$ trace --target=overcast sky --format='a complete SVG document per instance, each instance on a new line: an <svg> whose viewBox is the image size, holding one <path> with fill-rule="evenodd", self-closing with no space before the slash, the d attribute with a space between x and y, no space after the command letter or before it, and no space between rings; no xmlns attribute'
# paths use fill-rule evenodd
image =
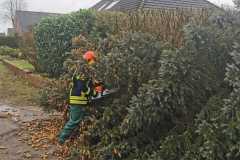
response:
<svg viewBox="0 0 240 160"><path fill-rule="evenodd" d="M68 12L75 11L81 8L88 8L101 0L24 0L26 1L28 6L28 10L35 11L53 12L58 13L66 13ZM208 0L210 1L220 6L220 5L225 4L229 5L233 5L232 0ZM0 17L0 32L6 31L6 28L9 27L9 24L8 24L2 20L2 17ZM5 1L7 0L0 0L0 5ZM1 11L2 6L0 6L0 13Z"/></svg>

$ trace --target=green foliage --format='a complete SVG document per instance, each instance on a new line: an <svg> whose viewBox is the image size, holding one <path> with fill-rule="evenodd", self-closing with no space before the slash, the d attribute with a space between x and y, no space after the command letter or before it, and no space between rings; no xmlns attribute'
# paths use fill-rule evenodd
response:
<svg viewBox="0 0 240 160"><path fill-rule="evenodd" d="M165 45L156 45L161 43L156 40L151 43L146 43L148 38L140 38L145 36L138 33L124 35L111 46L107 54L100 56L100 64L97 68L108 83L115 83L110 80L111 75L115 75L115 82L118 80L121 90L116 101L106 106L102 118L98 120L97 131L98 135L101 139L95 154L101 159L113 158L115 156L111 152L116 147L121 154L121 159L169 159L173 160L184 159L205 159L212 160L225 158L225 153L235 160L237 156L236 152L237 144L231 144L228 135L222 134L224 120L217 121L225 105L224 99L231 93L231 87L225 82L225 76L227 64L233 62L229 53L235 49L233 47L234 41L238 39L237 28L238 24L230 25L230 21L226 19L222 22L224 25L217 23L216 24L212 17L208 24L199 26L194 24L185 26L185 45L181 48L177 49L171 48ZM222 141L223 139L231 145L225 145ZM229 127L225 133L229 133ZM153 50L149 52L152 46Z"/></svg>
<svg viewBox="0 0 240 160"><path fill-rule="evenodd" d="M9 36L0 36L0 46L7 46L11 48L18 48L19 47L18 42L18 38L14 36L15 37Z"/></svg>
<svg viewBox="0 0 240 160"><path fill-rule="evenodd" d="M80 34L89 35L92 30L94 25L94 21L95 17L94 17L93 13L87 10L81 10L74 13L56 17L47 18L41 21L34 29L34 37L36 42L37 54L38 52L37 58L42 70L49 74L51 76L59 76L63 71L63 63L67 57L66 53L71 50L71 39L76 36Z"/></svg>
<svg viewBox="0 0 240 160"><path fill-rule="evenodd" d="M161 56L162 46L158 40L149 34L137 33L126 33L116 36L110 36L106 39L102 39L96 46L98 55L98 61L93 67L96 79L104 81L108 88L120 88L119 92L116 99L107 101L100 107L99 105L99 115L100 119L96 120L96 126L92 133L92 137L101 137L101 146L106 146L106 151L104 147L102 153L98 153L100 157L104 158L111 156L114 144L116 142L121 138L120 129L119 127L127 111L126 107L129 103L132 96L137 95L138 89L142 84L147 82L150 77L156 77L158 72L160 54ZM68 74L64 77L69 80L76 66L73 62L77 60L79 69L80 70L84 63L79 55L78 50L72 52L72 56L66 61L65 66L68 70ZM125 146L129 148L126 144L122 144L121 148ZM88 42L93 41L90 37ZM85 50L83 45L81 49ZM83 41L81 44L85 44Z"/></svg>
<svg viewBox="0 0 240 160"><path fill-rule="evenodd" d="M235 44L233 48L234 41L239 41L239 34L233 34L239 31L239 26L235 25L229 25L225 24L227 33L221 30L219 30L223 32L219 32L223 36L217 36L223 38L227 38L223 41L217 41L222 46L228 46L226 51L231 52L232 60L231 58L226 67L227 68L224 74L226 73L225 80L230 84L224 88L218 87L220 90L213 95L203 107L195 119L194 125L189 129L182 133L176 136L167 136L160 146L161 146L158 152L155 152L152 156L151 160L156 159L170 159L167 157L173 157L173 159L179 159L188 160L192 159L201 160L203 159L208 160L213 160L217 159L222 160L235 160L239 159L239 89L239 45ZM221 66L218 65L219 71L221 71ZM216 34L218 28L214 28ZM178 147L178 150L174 150L175 147ZM223 58L219 60L223 62ZM230 97L225 100L223 100L227 97ZM232 36L235 38L230 38ZM216 60L219 56L215 58ZM210 43L211 45L214 43ZM224 82L222 78L223 84Z"/></svg>
<svg viewBox="0 0 240 160"><path fill-rule="evenodd" d="M111 45L110 50L102 48L99 49L101 54L99 56L99 60L96 66L96 72L98 76L102 78L107 84L111 84L114 87L120 87L122 91L127 96L136 94L138 90L142 83L147 81L151 77L155 77L157 72L156 68L158 68L158 61L160 57L161 53L161 49L162 47L160 43L157 39L152 36L148 34L136 33L123 33L122 38L115 37L115 36L111 37L104 42Z"/></svg>
<svg viewBox="0 0 240 160"><path fill-rule="evenodd" d="M195 14L186 10L181 10L169 12L169 10L163 10L162 12L154 11L146 11L129 14L110 12L96 12L89 10L80 10L80 11L62 16L48 18L39 23L34 30L34 34L37 50L37 59L40 66L40 71L48 73L52 77L57 77L64 72L63 63L68 57L66 53L70 52L71 48L71 39L79 35L87 36L93 43L98 43L100 39L106 38L113 34L118 35L122 32L137 31L151 34L165 42L167 41L175 46L181 46L183 43L182 26L186 24L192 20L196 20L200 24L204 22L208 16L208 12L204 10L195 11L199 14ZM161 24L162 28L158 28ZM157 23L152 23L153 20ZM97 48L92 47L92 50ZM191 19L189 18L191 14Z"/></svg>
<svg viewBox="0 0 240 160"><path fill-rule="evenodd" d="M239 159L239 132L240 128L239 124L240 88L239 78L240 62L240 35L240 24L237 15L228 13L216 16L212 16L206 24L190 23L184 27L184 45L178 49L167 44L150 34L130 31L113 34L111 29L108 33L103 24L95 23L89 34L84 32L77 38L79 49L73 50L64 63L65 74L62 78L65 85L52 87L51 91L44 94L47 99L56 99L60 100L66 97L68 83L74 70L81 72L85 65L81 57L83 52L90 48L94 49L98 55L98 60L91 68L88 74L92 75L97 79L106 83L108 88L120 88L118 93L97 106L93 117L93 127L90 131L92 140L91 149L94 155L94 159L135 160L193 160L235 160ZM62 93L55 97L54 92ZM76 152L74 156L78 157L80 153ZM100 33L104 33L103 37Z"/></svg>
<svg viewBox="0 0 240 160"><path fill-rule="evenodd" d="M11 48L6 46L0 46L0 55L3 56L9 56L15 58L19 57L21 54L20 50L18 49Z"/></svg>
<svg viewBox="0 0 240 160"><path fill-rule="evenodd" d="M240 150L239 152L240 140L239 136L240 130L240 117L239 119L240 113L240 107L239 109L240 103L240 97L239 99L240 91L240 84L239 80L240 76L240 47L238 43L236 43L234 47L235 47L235 49L231 54L233 60L232 64L229 64L227 69L226 78L226 79L233 88L233 90L228 99L226 100L224 110L223 108L224 114L224 115L221 119L224 125L222 125L223 130L222 131L226 139L228 150L230 152L226 153L228 158L229 159L239 159L240 157Z"/></svg>
<svg viewBox="0 0 240 160"><path fill-rule="evenodd" d="M192 135L194 135L194 141L191 142L189 147L183 155L181 159L195 159L199 160L203 159L212 160L216 159L225 160L235 160L239 159L239 97L239 80L237 80L239 76L239 66L235 66L239 63L239 48L240 47L236 46L236 50L231 54L233 58L233 63L230 63L227 68L226 77L227 82L234 88L228 99L219 98L213 97L215 98L210 99L206 107L199 115L198 119L195 123L194 132ZM179 139L177 138L174 140L178 141ZM185 145L187 144L185 141Z"/></svg>

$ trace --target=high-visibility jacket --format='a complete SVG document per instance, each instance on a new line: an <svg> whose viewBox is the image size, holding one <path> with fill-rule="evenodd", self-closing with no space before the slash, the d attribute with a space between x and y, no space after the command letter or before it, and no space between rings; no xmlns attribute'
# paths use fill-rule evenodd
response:
<svg viewBox="0 0 240 160"><path fill-rule="evenodd" d="M82 78L79 76L74 75L72 79L73 83L72 82L72 87L70 91L69 104L72 105L87 105L89 103L90 97L95 95L95 92L93 88L93 84L92 80L86 78Z"/></svg>

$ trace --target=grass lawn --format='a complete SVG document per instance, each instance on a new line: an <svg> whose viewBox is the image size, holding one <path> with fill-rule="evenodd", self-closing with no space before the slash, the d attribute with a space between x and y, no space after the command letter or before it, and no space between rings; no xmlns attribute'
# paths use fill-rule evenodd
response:
<svg viewBox="0 0 240 160"><path fill-rule="evenodd" d="M25 60L20 60L14 59L16 60L8 60L6 61L17 67L23 70L34 71L34 67L28 62Z"/></svg>
<svg viewBox="0 0 240 160"><path fill-rule="evenodd" d="M8 104L8 103L22 106L27 105L38 105L39 89L33 87L24 80L19 77L16 76L11 72L0 62L0 101L4 103Z"/></svg>

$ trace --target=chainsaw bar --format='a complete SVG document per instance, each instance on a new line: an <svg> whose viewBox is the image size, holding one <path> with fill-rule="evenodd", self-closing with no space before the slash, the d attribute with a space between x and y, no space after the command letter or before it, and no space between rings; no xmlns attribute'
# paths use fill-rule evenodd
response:
<svg viewBox="0 0 240 160"><path fill-rule="evenodd" d="M99 95L95 97L91 97L91 100L94 101L101 99L113 94L118 92L119 90L120 89L115 89L107 90L108 89L104 90L105 91L101 94L97 94Z"/></svg>

